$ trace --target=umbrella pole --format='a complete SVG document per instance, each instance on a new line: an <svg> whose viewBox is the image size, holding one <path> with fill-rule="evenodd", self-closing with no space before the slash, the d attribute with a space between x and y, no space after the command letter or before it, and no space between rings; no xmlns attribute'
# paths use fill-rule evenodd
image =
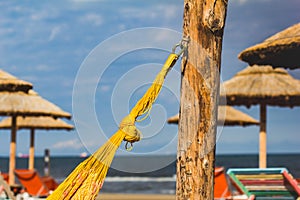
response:
<svg viewBox="0 0 300 200"><path fill-rule="evenodd" d="M266 168L267 166L267 151L266 153L267 146L267 142L266 125L266 106L265 104L261 104L260 107L260 125L259 146L259 168Z"/></svg>
<svg viewBox="0 0 300 200"><path fill-rule="evenodd" d="M33 127L30 131L30 142L29 157L29 164L28 168L29 170L33 170L34 168L34 140L35 140L34 136L35 132L34 134L34 130Z"/></svg>
<svg viewBox="0 0 300 200"><path fill-rule="evenodd" d="M9 168L9 184L11 185L15 184L15 179L14 172L16 164L16 134L17 130L16 123L16 117L14 114L12 117L11 132L11 136L10 151Z"/></svg>

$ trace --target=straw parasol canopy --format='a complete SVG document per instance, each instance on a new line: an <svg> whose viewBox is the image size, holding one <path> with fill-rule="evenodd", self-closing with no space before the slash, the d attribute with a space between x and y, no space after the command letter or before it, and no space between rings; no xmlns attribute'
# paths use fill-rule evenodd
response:
<svg viewBox="0 0 300 200"><path fill-rule="evenodd" d="M0 91L19 91L28 92L33 87L31 83L21 80L10 74L0 69Z"/></svg>
<svg viewBox="0 0 300 200"><path fill-rule="evenodd" d="M255 66L246 68L238 73L231 79L223 83L224 91L220 92L221 99L226 97L226 103L229 105L244 105L248 107L252 105L260 105L260 147L259 164L261 168L266 168L266 105L286 107L300 106L300 81L289 75L286 70L278 68L274 69L270 66Z"/></svg>
<svg viewBox="0 0 300 200"><path fill-rule="evenodd" d="M34 169L34 139L35 129L52 130L54 129L59 130L71 130L75 127L67 123L60 119L55 119L52 117L47 116L37 117L22 117L20 116L16 118L17 124L17 129L29 129L31 130L30 135L30 140L29 161L29 169ZM13 118L9 117L4 119L0 122L0 129L11 129L12 119Z"/></svg>
<svg viewBox="0 0 300 200"><path fill-rule="evenodd" d="M60 117L71 118L71 117L70 113L64 111L54 104L46 100L40 96L35 91L31 90L27 93L21 92L14 92L0 91L0 115L13 116L11 115L20 116L45 116Z"/></svg>
<svg viewBox="0 0 300 200"><path fill-rule="evenodd" d="M281 67L293 69L300 68L300 22L268 38L263 42L248 48L241 52L238 56L238 58L252 65L256 64L261 65L271 65L274 67Z"/></svg>
<svg viewBox="0 0 300 200"><path fill-rule="evenodd" d="M16 124L16 116L51 116L56 118L59 117L71 118L70 113L64 111L54 104L46 100L41 97L35 92L33 90L29 90L28 93L20 91L15 91L11 92L7 91L0 91L0 115L5 116L12 116L11 131L10 156L9 171L9 184L14 184L15 180L14 173L15 166L16 144L16 133L17 129Z"/></svg>
<svg viewBox="0 0 300 200"><path fill-rule="evenodd" d="M299 106L300 104L300 81L292 77L286 70L278 68L274 69L270 66L256 66L249 67L239 72L231 79L223 83L225 90L226 94L221 91L221 96L223 99L225 94L228 105L244 105L248 107L252 105L263 104L274 106L288 107Z"/></svg>
<svg viewBox="0 0 300 200"><path fill-rule="evenodd" d="M47 116L33 117L23 117L19 116L18 118L17 116L17 128L18 130L23 129L33 129L52 130L73 130L74 126L69 124L62 120L58 118L55 119L55 118ZM7 117L0 122L0 129L11 129L12 118L11 117Z"/></svg>
<svg viewBox="0 0 300 200"><path fill-rule="evenodd" d="M222 126L224 122L225 127L226 126L242 126L257 125L260 123L259 122L250 116L230 106L219 106L218 109L218 124ZM179 114L176 115L168 119L168 123L174 124L178 124L179 118ZM224 114L219 114L224 110L226 111L226 115Z"/></svg>

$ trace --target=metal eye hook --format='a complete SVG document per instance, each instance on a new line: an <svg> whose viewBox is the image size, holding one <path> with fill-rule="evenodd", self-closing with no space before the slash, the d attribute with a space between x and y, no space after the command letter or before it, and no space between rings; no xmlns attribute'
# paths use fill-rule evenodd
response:
<svg viewBox="0 0 300 200"><path fill-rule="evenodd" d="M133 148L133 144L130 142L127 141L125 145L125 149L128 151L131 151ZM128 147L128 144L130 143L130 147Z"/></svg>
<svg viewBox="0 0 300 200"><path fill-rule="evenodd" d="M182 55L185 50L187 49L187 45L189 41L189 38L184 37L177 45L176 43L172 49L172 53L177 55L178 57ZM180 50L178 53L176 53L176 50L179 46Z"/></svg>

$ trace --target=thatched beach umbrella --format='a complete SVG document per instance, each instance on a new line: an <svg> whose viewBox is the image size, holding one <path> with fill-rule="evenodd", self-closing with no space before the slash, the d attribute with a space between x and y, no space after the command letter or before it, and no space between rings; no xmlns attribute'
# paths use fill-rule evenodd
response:
<svg viewBox="0 0 300 200"><path fill-rule="evenodd" d="M18 116L51 116L56 118L58 117L71 118L71 114L62 110L62 109L38 95L35 91L31 90L27 93L21 92L12 92L0 91L0 115L5 116L13 116L11 115Z"/></svg>
<svg viewBox="0 0 300 200"><path fill-rule="evenodd" d="M32 90L32 84L28 82L21 80L10 74L0 69L0 91L11 91L11 92L15 91L19 91L28 92L31 88Z"/></svg>
<svg viewBox="0 0 300 200"><path fill-rule="evenodd" d="M35 129L50 130L70 130L74 129L74 127L60 119L47 116L39 117L22 117L20 116L16 118L17 124L17 129L30 129L30 141L29 160L29 164L28 168L30 169L34 169L34 139ZM6 118L0 122L0 129L11 129L12 121L12 117L8 117L10 118Z"/></svg>
<svg viewBox="0 0 300 200"><path fill-rule="evenodd" d="M251 65L257 64L258 65L271 65L274 67L281 67L293 69L300 68L300 22L268 38L263 42L248 48L241 52L238 57L242 60L245 61Z"/></svg>
<svg viewBox="0 0 300 200"><path fill-rule="evenodd" d="M233 126L242 126L257 125L260 123L259 122L250 116L230 106L219 106L218 109L218 125ZM178 124L179 118L179 114L169 118L167 121L168 121L168 123ZM226 111L226 115L221 113L225 110Z"/></svg>
<svg viewBox="0 0 300 200"><path fill-rule="evenodd" d="M278 68L274 69L270 66L255 66L251 67L248 67L238 73L231 79L223 83L224 91L226 92L221 91L220 94L221 98L226 98L226 103L229 105L244 105L248 107L252 105L260 105L260 139L259 162L260 168L264 168L267 166L266 161L266 106L268 105L272 106L291 107L300 105L300 81L289 75L286 70Z"/></svg>
<svg viewBox="0 0 300 200"><path fill-rule="evenodd" d="M14 92L0 91L0 115L5 116L12 116L11 133L10 153L9 176L9 184L14 184L15 179L14 178L15 161L16 149L16 116L42 116L63 117L70 118L71 116L69 113L62 110L57 106L41 97L34 91L30 90L28 93L22 92Z"/></svg>

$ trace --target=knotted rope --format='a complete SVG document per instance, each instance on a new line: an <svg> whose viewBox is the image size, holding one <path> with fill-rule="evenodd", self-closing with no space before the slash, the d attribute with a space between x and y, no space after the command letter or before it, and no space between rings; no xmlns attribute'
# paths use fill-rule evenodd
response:
<svg viewBox="0 0 300 200"><path fill-rule="evenodd" d="M66 200L70 199L75 200L88 200L95 199L102 186L109 167L110 166L116 151L123 140L126 141L126 148L128 150L127 144L130 143L132 148L132 143L139 141L141 138L141 132L136 128L135 123L138 117L144 115L147 117L152 105L158 96L164 82L164 80L168 72L176 62L183 50L182 50L177 55L175 52L177 45L169 56L164 65L151 86L140 100L136 104L131 111L121 122L118 130L107 142L88 158L77 166L73 171L47 199L50 200Z"/></svg>

